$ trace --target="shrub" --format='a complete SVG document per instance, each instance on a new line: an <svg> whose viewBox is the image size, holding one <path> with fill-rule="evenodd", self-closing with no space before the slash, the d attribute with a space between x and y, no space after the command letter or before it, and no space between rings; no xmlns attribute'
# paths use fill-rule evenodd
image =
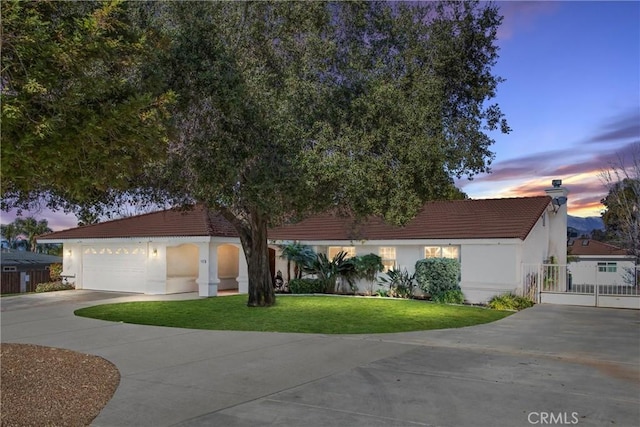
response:
<svg viewBox="0 0 640 427"><path fill-rule="evenodd" d="M460 289L455 289L453 290L449 290L438 294L432 295L432 301L437 303L452 304L464 304L464 295Z"/></svg>
<svg viewBox="0 0 640 427"><path fill-rule="evenodd" d="M514 310L519 311L533 306L534 304L530 299L512 294L503 294L495 296L489 301L488 306L493 309L498 310Z"/></svg>
<svg viewBox="0 0 640 427"><path fill-rule="evenodd" d="M49 269L50 273L50 279L54 282L58 281L60 280L63 269L63 265L60 263L55 263L50 265Z"/></svg>
<svg viewBox="0 0 640 427"><path fill-rule="evenodd" d="M75 289L74 284L70 283L63 283L60 281L53 281L55 282L42 283L38 284L35 289L35 292L38 293Z"/></svg>
<svg viewBox="0 0 640 427"><path fill-rule="evenodd" d="M323 293L324 289L324 284L321 280L315 279L304 278L300 279L292 279L289 283L289 289L292 294L304 294L319 293Z"/></svg>
<svg viewBox="0 0 640 427"><path fill-rule="evenodd" d="M375 295L379 296L380 297L388 297L389 295L389 291L385 289L377 289L375 293Z"/></svg>
<svg viewBox="0 0 640 427"><path fill-rule="evenodd" d="M433 300L441 300L447 291L461 291L459 286L460 270L460 264L457 259L441 258L430 258L421 260L416 263L415 272L415 277L418 284L422 291L429 294Z"/></svg>
<svg viewBox="0 0 640 427"><path fill-rule="evenodd" d="M387 277L383 277L380 279L382 285L388 285L389 289L388 294L393 297L404 298L409 298L413 297L415 285L414 280L416 275L409 274L406 269L402 270L394 268L385 273Z"/></svg>
<svg viewBox="0 0 640 427"><path fill-rule="evenodd" d="M359 256L352 258L355 268L355 279L363 279L367 282L366 289L368 295L373 294L373 286L376 279L377 273L383 271L384 268L381 257L372 253Z"/></svg>

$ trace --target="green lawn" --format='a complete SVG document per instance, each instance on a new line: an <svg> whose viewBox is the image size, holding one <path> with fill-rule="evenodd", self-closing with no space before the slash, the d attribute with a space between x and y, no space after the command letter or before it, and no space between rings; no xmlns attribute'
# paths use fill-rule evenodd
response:
<svg viewBox="0 0 640 427"><path fill-rule="evenodd" d="M139 324L199 329L223 330L288 332L342 334L384 333L461 327L491 322L504 318L513 313L474 307L436 304L425 301L346 297L316 296L278 296L276 305L268 308L250 308L246 306L246 295L230 296L182 301L134 302L93 306L75 311L75 315L105 320Z"/></svg>

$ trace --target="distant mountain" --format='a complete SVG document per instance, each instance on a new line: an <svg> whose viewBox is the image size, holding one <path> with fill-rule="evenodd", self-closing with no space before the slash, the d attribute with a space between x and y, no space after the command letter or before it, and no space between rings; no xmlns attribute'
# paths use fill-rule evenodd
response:
<svg viewBox="0 0 640 427"><path fill-rule="evenodd" d="M585 234L590 234L593 229L604 230L605 227L601 217L577 217L569 215L568 220L567 227L576 230L578 237Z"/></svg>

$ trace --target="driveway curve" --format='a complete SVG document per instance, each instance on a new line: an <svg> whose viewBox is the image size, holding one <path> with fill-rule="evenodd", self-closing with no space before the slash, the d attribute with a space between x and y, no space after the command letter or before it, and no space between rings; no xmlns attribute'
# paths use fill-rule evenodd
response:
<svg viewBox="0 0 640 427"><path fill-rule="evenodd" d="M374 335L325 335L193 330L114 323L73 316L73 310L99 303L145 300L194 298L193 294L150 296L84 291L65 291L56 293L10 297L0 299L2 342L28 343L64 348L102 356L116 365L121 372L121 383L113 398L94 421L95 426L417 426L526 426L531 425L636 426L640 420L640 311L561 306L539 305L493 323L459 329Z"/></svg>

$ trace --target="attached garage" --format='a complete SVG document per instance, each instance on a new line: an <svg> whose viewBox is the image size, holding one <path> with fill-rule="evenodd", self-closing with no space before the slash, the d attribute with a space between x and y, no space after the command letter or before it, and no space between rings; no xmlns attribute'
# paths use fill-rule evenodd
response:
<svg viewBox="0 0 640 427"><path fill-rule="evenodd" d="M82 246L82 265L83 289L129 292L145 292L147 252L146 245L139 244L131 245L111 245L103 244Z"/></svg>

